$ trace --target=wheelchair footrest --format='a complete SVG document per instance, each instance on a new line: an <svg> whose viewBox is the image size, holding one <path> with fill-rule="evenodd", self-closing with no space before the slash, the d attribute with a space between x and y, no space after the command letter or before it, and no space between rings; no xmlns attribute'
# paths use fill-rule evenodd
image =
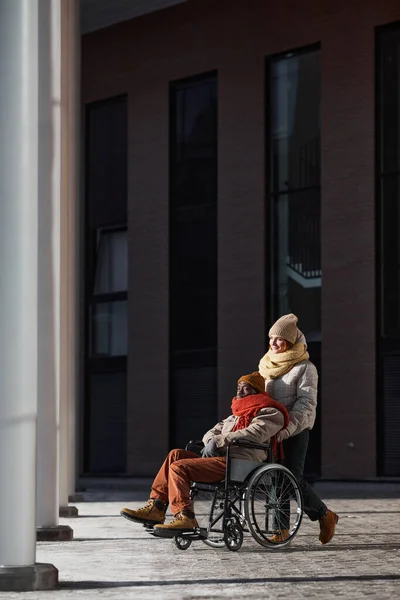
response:
<svg viewBox="0 0 400 600"><path fill-rule="evenodd" d="M204 539L207 535L202 535L200 529L189 530L169 529L162 529L157 528L149 531L149 533L154 536L167 539L171 539L175 537L180 537L185 539L194 540ZM206 529L202 531L206 533Z"/></svg>

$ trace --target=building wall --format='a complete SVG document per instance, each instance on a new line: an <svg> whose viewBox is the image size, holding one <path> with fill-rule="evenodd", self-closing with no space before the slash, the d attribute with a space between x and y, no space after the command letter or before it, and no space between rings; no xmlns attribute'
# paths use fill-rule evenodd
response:
<svg viewBox="0 0 400 600"><path fill-rule="evenodd" d="M168 284L168 157L169 81L218 69L219 87L219 188L218 220L219 290L218 336L219 416L226 416L238 374L255 369L266 347L267 333L265 289L268 242L264 237L266 176L264 147L265 127L265 57L320 42L322 53L322 321L323 331L322 476L326 478L360 478L376 476L375 290L374 117L374 61L375 27L400 19L400 8L395 0L378 3L373 0L280 2L225 0L191 0L186 3L83 36L82 53L82 94L84 103L123 93L129 94L129 220L130 302L128 380L128 463L131 475L153 474L168 448L169 331Z"/></svg>

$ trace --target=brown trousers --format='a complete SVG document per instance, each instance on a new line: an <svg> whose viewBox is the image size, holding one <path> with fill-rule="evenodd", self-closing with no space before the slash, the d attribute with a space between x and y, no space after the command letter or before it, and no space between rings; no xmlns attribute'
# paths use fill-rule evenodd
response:
<svg viewBox="0 0 400 600"><path fill-rule="evenodd" d="M173 515L185 510L192 511L190 499L190 482L197 481L207 483L213 483L223 480L225 476L226 461L225 457L203 458L192 452L179 449L175 449L170 451L160 469L152 485L151 498L160 500L166 503L169 502L171 511Z"/></svg>

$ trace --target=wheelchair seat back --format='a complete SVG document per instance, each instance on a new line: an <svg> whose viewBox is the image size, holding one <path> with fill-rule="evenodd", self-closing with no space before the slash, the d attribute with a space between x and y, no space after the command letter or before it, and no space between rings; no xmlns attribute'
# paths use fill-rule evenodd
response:
<svg viewBox="0 0 400 600"><path fill-rule="evenodd" d="M253 461L234 458L236 459L231 459L230 472L230 481L242 482L246 480L250 473L264 464L264 463L257 461Z"/></svg>
<svg viewBox="0 0 400 600"><path fill-rule="evenodd" d="M231 459L230 466L230 481L243 483L253 471L263 465L263 462L255 461L251 461L243 459ZM211 491L217 488L222 488L225 480L222 480L210 483L204 483L200 481L192 482L192 488L200 489L203 491Z"/></svg>

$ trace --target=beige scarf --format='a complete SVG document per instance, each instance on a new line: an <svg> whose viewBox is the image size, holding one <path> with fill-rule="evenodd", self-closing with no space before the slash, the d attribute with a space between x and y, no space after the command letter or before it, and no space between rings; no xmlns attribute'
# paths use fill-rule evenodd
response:
<svg viewBox="0 0 400 600"><path fill-rule="evenodd" d="M293 366L302 361L309 359L309 354L304 343L298 342L288 350L284 352L277 354L274 353L270 350L264 355L260 361L258 369L261 375L266 379L276 379L282 376L291 370Z"/></svg>

